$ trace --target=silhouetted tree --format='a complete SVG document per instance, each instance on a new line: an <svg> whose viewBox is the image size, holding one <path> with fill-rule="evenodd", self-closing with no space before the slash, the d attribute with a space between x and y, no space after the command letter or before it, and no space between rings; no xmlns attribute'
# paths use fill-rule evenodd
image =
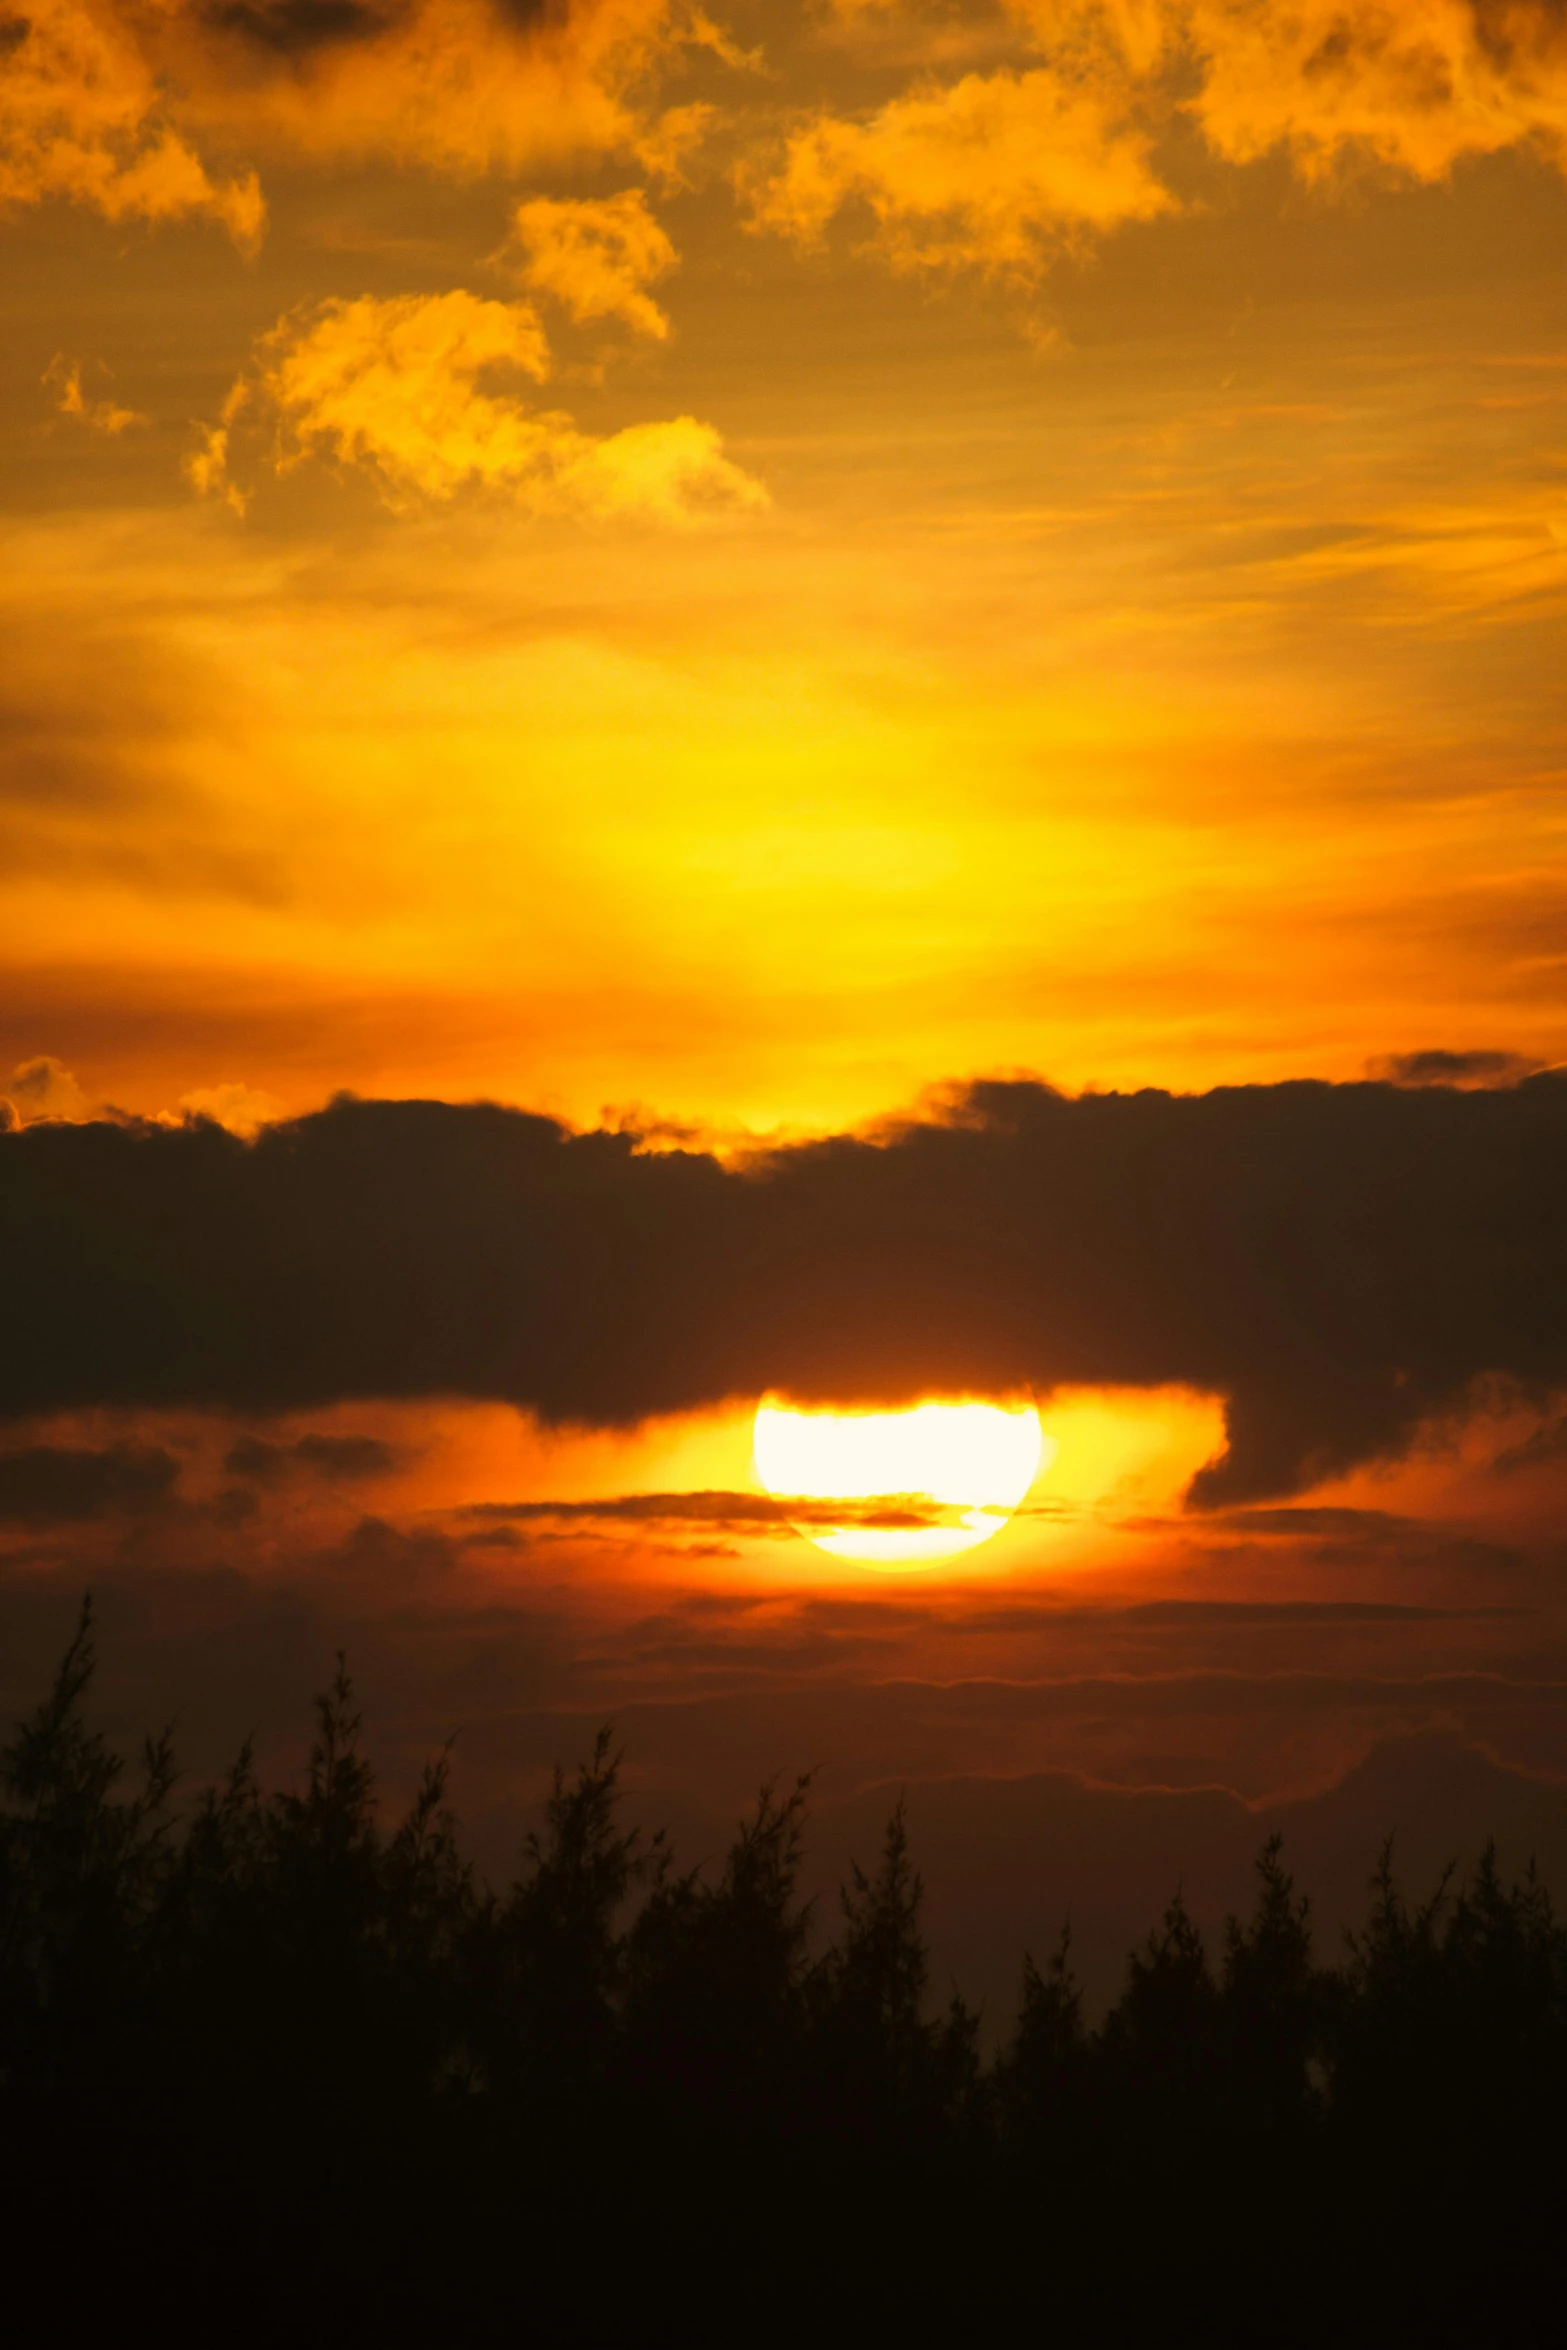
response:
<svg viewBox="0 0 1567 2350"><path fill-rule="evenodd" d="M1073 2141L1080 2125L1079 2106L1088 2074L1090 2051L1083 2018L1083 1992L1072 1968L1070 1923L1064 1925L1057 1946L1043 1970L1025 1952L1020 2009L1014 2034L997 2063L996 2079L1004 2122L1037 2156L1047 2145Z"/></svg>
<svg viewBox="0 0 1567 2350"><path fill-rule="evenodd" d="M622 1824L620 1759L606 1730L575 1774L559 1773L510 1889L484 1887L463 1854L448 1803L448 1755L433 1760L405 1819L383 1828L351 1683L340 1658L299 1787L265 1795L246 1748L222 1783L177 1806L168 1739L150 1742L136 1790L85 1715L94 1651L87 1607L51 1690L0 1758L0 2141L12 2300L69 2217L82 2273L150 2306L176 2292L283 2329L492 2328L517 2321L565 2335L671 2329L791 2335L823 2313L913 2340L1041 2323L1073 2339L1180 2321L1284 2344L1362 2329L1388 2339L1508 2339L1508 2298L1545 2279L1567 2167L1567 1939L1535 1874L1505 1884L1494 1852L1411 1907L1384 1850L1366 1919L1337 1965L1322 1965L1276 1837L1259 1854L1256 1906L1226 1925L1218 1971L1179 1893L1138 1951L1112 2010L1090 2030L1065 1933L1044 1969L1026 1959L1017 2024L988 2065L960 1999L937 2011L904 1807L895 1807L875 1871L853 1868L825 1948L800 1890L808 1785L765 1789L714 1869L678 1870L666 1845Z"/></svg>

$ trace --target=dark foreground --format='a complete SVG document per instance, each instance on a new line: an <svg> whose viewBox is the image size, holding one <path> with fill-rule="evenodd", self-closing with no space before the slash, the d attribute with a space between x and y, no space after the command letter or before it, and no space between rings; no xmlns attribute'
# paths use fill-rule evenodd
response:
<svg viewBox="0 0 1567 2350"><path fill-rule="evenodd" d="M1334 1963L1321 1963L1276 1844L1259 1856L1257 1907L1210 1957L1178 1898L1129 1964L1120 2001L1098 2030L1085 2029L1067 1949L1023 1969L1020 2014L999 2058L982 2064L970 2014L928 2015L917 1881L895 1813L877 1870L849 1884L828 1946L796 1895L806 1790L765 1793L711 1883L620 1824L610 1742L557 1790L513 1887L494 1893L462 1858L437 1768L402 1825L381 1829L346 1678L327 1694L305 1790L263 1797L243 1756L223 1789L174 1813L167 1746L152 1745L133 1796L81 1710L93 1660L86 1620L52 1692L4 1756L0 1838L0 2122L7 2300L41 2289L66 2339L88 2318L151 2316L169 2333L337 2342L416 2332L524 2339L864 2337L867 2341L1165 2337L1256 2343L1547 2339L1567 2174L1567 1939L1540 1884L1503 1885L1492 1865L1410 1909L1385 1866L1362 1929Z"/></svg>

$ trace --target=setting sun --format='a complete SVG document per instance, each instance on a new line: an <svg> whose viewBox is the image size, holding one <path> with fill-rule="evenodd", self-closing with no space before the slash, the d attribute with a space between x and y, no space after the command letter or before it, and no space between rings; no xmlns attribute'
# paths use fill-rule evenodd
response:
<svg viewBox="0 0 1567 2350"><path fill-rule="evenodd" d="M814 1544L835 1557L884 1568L929 1566L977 1547L999 1532L1056 1451L1055 1442L1043 1434L1035 1407L933 1402L893 1413L802 1412L764 1402L755 1416L754 1453L758 1476Z"/></svg>

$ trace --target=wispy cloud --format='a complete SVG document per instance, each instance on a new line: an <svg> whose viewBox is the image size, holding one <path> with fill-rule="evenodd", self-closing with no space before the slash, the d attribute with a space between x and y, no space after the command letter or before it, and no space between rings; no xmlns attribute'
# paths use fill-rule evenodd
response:
<svg viewBox="0 0 1567 2350"><path fill-rule="evenodd" d="M147 417L107 399L90 399L83 391L81 362L67 361L63 354L57 354L41 380L54 396L54 405L59 414L80 422L91 429L115 437L131 426L144 426L150 421Z"/></svg>

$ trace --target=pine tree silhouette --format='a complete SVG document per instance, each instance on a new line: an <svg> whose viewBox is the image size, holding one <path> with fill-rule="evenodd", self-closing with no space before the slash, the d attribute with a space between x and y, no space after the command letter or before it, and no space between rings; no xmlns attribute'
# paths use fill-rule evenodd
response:
<svg viewBox="0 0 1567 2350"><path fill-rule="evenodd" d="M1066 1934L1044 1969L1025 1959L1017 2023L988 2063L961 1999L935 2000L904 1806L894 1808L876 1869L852 1868L831 1941L800 1892L809 1782L764 1790L716 1868L679 1870L665 1842L622 1824L621 1761L607 1729L574 1775L558 1774L513 1886L489 1889L465 1859L449 1804L450 1752L433 1757L406 1818L383 1828L351 1680L339 1658L300 1786L265 1795L247 1747L221 1785L180 1800L168 1738L149 1740L136 1788L87 1718L94 1625L87 1605L50 1691L0 1757L0 2142L12 2300L73 2250L78 2310L101 2285L110 2323L190 2297L278 2332L531 2324L571 2338L637 2330L791 2335L823 2313L915 2341L1029 2323L1081 2338L1160 2324L1253 2340L1516 2338L1515 2317L1547 2282L1567 2167L1567 1940L1536 1874L1505 1883L1494 1851L1411 1907L1384 1850L1365 1922L1335 1965L1321 1962L1276 1837L1261 1850L1253 1914L1226 1922L1217 1970L1180 1894L1129 1962L1120 1998L1090 2029Z"/></svg>

